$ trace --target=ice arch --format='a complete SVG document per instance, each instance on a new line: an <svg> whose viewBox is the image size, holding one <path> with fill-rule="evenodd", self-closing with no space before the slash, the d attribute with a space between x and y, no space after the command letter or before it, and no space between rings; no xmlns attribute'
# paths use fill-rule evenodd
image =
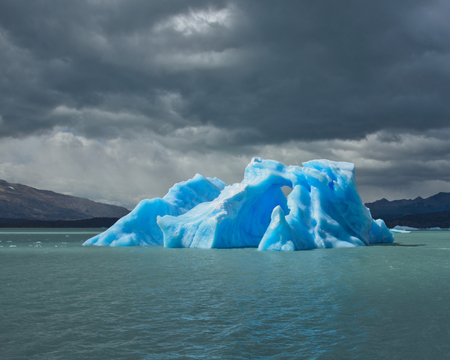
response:
<svg viewBox="0 0 450 360"><path fill-rule="evenodd" d="M253 246L261 250L280 250L284 251L321 248L362 246L378 242L393 242L393 237L382 220L373 221L369 211L363 204L356 188L353 164L323 160L308 161L301 166L287 166L277 161L254 158L247 167L242 182L227 186L218 179L208 179L199 175L186 182L175 185L163 199L144 200L128 215L120 220L104 233L86 241L85 245L163 245L167 247L222 248ZM289 185L293 190L286 199L281 188Z"/></svg>

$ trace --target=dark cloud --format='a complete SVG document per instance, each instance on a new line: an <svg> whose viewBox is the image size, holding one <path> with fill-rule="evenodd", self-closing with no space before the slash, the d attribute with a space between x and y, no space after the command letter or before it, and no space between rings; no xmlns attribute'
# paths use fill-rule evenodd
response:
<svg viewBox="0 0 450 360"><path fill-rule="evenodd" d="M355 162L358 186L364 200L427 197L439 191L450 191L450 29L450 2L437 0L343 1L298 1L124 0L35 1L3 0L0 6L0 177L10 181L131 207L143 197L163 196L173 183L185 180L198 172L206 176L217 176L229 183L241 180L245 166L254 155L296 165L313 158Z"/></svg>
<svg viewBox="0 0 450 360"><path fill-rule="evenodd" d="M62 125L90 137L117 137L145 131L166 135L185 128L208 126L233 132L233 136L217 143L216 147L232 147L244 141L257 144L280 143L291 140L360 139L379 130L409 132L418 132L448 127L450 112L450 74L448 66L450 48L449 5L441 1L379 1L375 2L345 1L334 2L324 1L144 1L13 1L0 2L0 116L0 135L19 137L50 130Z"/></svg>

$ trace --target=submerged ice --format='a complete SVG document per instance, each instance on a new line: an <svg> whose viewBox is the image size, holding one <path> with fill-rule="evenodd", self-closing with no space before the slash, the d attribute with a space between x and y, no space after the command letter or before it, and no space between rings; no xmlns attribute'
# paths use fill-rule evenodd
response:
<svg viewBox="0 0 450 360"><path fill-rule="evenodd" d="M363 204L356 188L354 167L352 163L315 160L304 163L300 166L287 166L277 161L254 158L246 168L243 182L228 186L218 179L206 178L197 174L193 179L174 185L165 197L141 201L131 213L122 218L108 230L86 241L83 245L118 246L145 245L161 245L172 248L184 247L201 248L257 247L261 250L290 251L320 248L351 247L395 241L382 220L373 220L368 209ZM281 189L284 185L293 188L287 199Z"/></svg>

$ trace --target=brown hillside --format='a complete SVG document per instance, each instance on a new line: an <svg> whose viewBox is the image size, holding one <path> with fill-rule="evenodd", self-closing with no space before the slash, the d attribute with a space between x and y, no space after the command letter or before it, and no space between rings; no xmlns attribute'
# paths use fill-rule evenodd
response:
<svg viewBox="0 0 450 360"><path fill-rule="evenodd" d="M125 215L130 211L125 208L96 202L83 198L65 195L49 191L36 189L25 185L10 183L0 179L0 218L7 219L48 220L75 220L102 217L118 218Z"/></svg>

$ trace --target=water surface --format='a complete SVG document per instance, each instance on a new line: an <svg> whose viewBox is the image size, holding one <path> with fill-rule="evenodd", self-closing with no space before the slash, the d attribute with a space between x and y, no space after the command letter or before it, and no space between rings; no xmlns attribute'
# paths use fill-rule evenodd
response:
<svg viewBox="0 0 450 360"><path fill-rule="evenodd" d="M219 250L167 249L160 247L142 247L120 248L80 246L85 240L101 231L89 229L10 229L0 232L0 359L334 359L338 358L441 359L450 357L450 231L421 231L408 234L395 234L396 243L392 246L375 246L350 249L328 249L286 253L259 252L252 248Z"/></svg>

